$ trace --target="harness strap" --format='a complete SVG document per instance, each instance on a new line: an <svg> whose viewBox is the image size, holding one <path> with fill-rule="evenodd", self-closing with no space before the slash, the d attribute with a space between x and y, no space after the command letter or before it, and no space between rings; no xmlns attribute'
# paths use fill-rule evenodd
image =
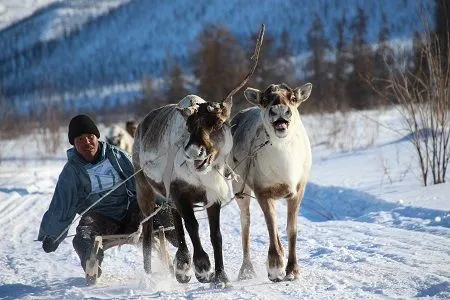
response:
<svg viewBox="0 0 450 300"><path fill-rule="evenodd" d="M249 158L250 158L247 162L244 179L241 190L235 194L235 197L242 198L245 196L244 190L246 185L246 183L250 169L252 163L256 157L257 152L259 151L268 144L272 142L270 142L270 137L267 131L264 127L262 127L266 136L266 141L254 148L253 152L252 149L256 140L256 139L259 135L261 130L261 128L259 128L257 133L253 139L252 140L250 149L248 154L242 161L238 162L233 170L235 170L240 164L240 163Z"/></svg>
<svg viewBox="0 0 450 300"><path fill-rule="evenodd" d="M170 200L170 183L172 179L172 176L174 167L174 163L175 157L179 149L180 149L185 138L185 134L183 133L180 138L175 144L176 147L172 147L169 149L167 163L164 170L163 176L163 180L166 192L166 198Z"/></svg>

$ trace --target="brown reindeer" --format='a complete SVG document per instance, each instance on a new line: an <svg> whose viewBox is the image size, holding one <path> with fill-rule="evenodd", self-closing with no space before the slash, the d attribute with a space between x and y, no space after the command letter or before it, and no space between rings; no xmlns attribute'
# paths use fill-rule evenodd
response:
<svg viewBox="0 0 450 300"><path fill-rule="evenodd" d="M247 88L245 92L246 99L257 106L243 111L236 115L232 120L233 147L232 158L237 173L243 180L233 183L234 192L240 197L236 199L241 210L242 243L243 249L243 261L239 276L240 280L255 276L249 254L250 200L249 194L253 191L264 214L270 240L267 266L269 279L273 281L298 279L299 271L296 255L297 221L299 208L310 173L311 165L311 154L310 143L305 129L302 123L298 109L299 105L309 97L312 85L308 83L300 87L292 89L285 84L271 85L263 92L252 88ZM285 268L284 250L279 237L275 207L275 201L281 197L287 200L287 228L289 251L287 266Z"/></svg>
<svg viewBox="0 0 450 300"><path fill-rule="evenodd" d="M133 163L136 170L143 169L136 177L137 195L139 205L144 215L149 216L155 209L155 192L167 197L172 205L172 209L175 229L178 240L178 248L175 256L174 265L175 276L180 283L190 281L191 257L184 235L183 223L190 237L194 249L193 260L195 275L200 282L212 282L226 285L229 281L224 269L222 250L222 238L220 230L220 212L222 203L229 201L229 189L225 175L230 173L226 161L232 147L232 138L228 120L230 116L232 104L232 97L248 80L256 67L263 36L264 27L262 26L253 59L253 66L241 84L231 91L222 102L208 102L195 95L186 96L177 104L167 105L150 112L137 127L133 152ZM208 255L203 249L199 236L199 225L194 213L194 205L200 203L206 207L210 229L210 236L214 252L215 271L211 271L211 265ZM146 272L151 272L151 240L152 230L151 221L143 225L143 243L144 265Z"/></svg>

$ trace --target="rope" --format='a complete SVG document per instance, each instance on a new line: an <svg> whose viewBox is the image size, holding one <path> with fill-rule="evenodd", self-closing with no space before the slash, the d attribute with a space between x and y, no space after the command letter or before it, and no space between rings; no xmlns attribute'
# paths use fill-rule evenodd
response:
<svg viewBox="0 0 450 300"><path fill-rule="evenodd" d="M76 221L81 218L84 214L110 194L129 180L134 177L143 170L141 168L129 177L119 184L117 185L96 201L87 208L72 221L56 239L55 242L57 242L70 228ZM248 158L254 158L256 153L262 149L265 146L271 142L268 140L258 146L254 151L250 153L233 168L231 168L227 165L226 165L231 171L230 175L235 175L228 178L223 174L222 174L216 169L217 172L227 180L235 180L236 178L235 169L244 161ZM149 220L155 215L162 209L164 205L161 205L151 214L143 220L140 223L138 230L130 235L130 239L132 237L133 241L137 243L136 238L138 241L142 232L142 224ZM235 199L236 199L236 195L240 195L244 194L243 190L234 196L228 201L222 204L222 208L228 205ZM201 211L206 209L211 206L213 202L210 203L195 211ZM172 162L172 167L170 171L164 173L170 173L170 179L173 171L173 160ZM180 146L178 143L176 145L178 146L177 150L179 150ZM245 187L245 178L243 187ZM267 132L265 131L266 135L268 136Z"/></svg>
<svg viewBox="0 0 450 300"><path fill-rule="evenodd" d="M222 174L218 169L214 169L226 180L236 180L239 176L234 172L239 165L244 161L249 158L253 159L256 157L256 153L271 142L268 138L267 140L256 147L254 151L251 152L239 162L232 168L225 164L228 169L226 170L231 172L228 176ZM242 190L234 195L230 200L221 205L221 208L225 207L231 203L231 202L237 198L241 198L245 195L255 199L257 198L243 192L247 178L249 168L251 164L247 164L247 170L246 175L244 179L243 186ZM193 211L198 212L205 210L215 202L211 202L210 204L204 205L198 209ZM265 131L267 138L269 137L267 131ZM199 220L207 218L199 218Z"/></svg>
<svg viewBox="0 0 450 300"><path fill-rule="evenodd" d="M142 233L143 227L143 223L147 222L149 220L159 212L165 205L161 205L151 214L142 220L140 223L137 231L129 235L129 239L131 239L135 245L136 244L139 242L140 237Z"/></svg>
<svg viewBox="0 0 450 300"><path fill-rule="evenodd" d="M56 239L55 242L56 242L69 230L70 226L80 219L84 214L110 194L129 180L138 174L138 173L142 171L142 168L141 168L129 177L123 181L119 184L114 187L103 196L96 201L87 208L72 221Z"/></svg>

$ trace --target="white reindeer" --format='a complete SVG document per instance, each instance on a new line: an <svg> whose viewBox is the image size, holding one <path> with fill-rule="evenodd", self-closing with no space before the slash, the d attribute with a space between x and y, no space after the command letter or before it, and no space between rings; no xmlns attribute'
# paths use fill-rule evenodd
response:
<svg viewBox="0 0 450 300"><path fill-rule="evenodd" d="M310 173L311 165L311 151L309 139L302 123L298 109L299 105L310 96L312 85L308 83L293 90L285 84L271 85L263 92L257 89L249 88L244 92L246 99L257 106L245 110L236 115L232 120L233 147L232 154L232 162L241 180L233 184L234 193L238 196L237 201L241 211L241 218L243 261L239 276L240 280L253 277L255 273L249 256L250 198L251 191L253 191L264 214L269 235L270 241L267 264L268 276L271 281L293 280L299 277L299 269L296 256L297 222L299 208ZM287 266L285 265L284 250L279 238L275 206L275 201L281 197L287 200L287 229L289 252Z"/></svg>
<svg viewBox="0 0 450 300"><path fill-rule="evenodd" d="M123 150L131 154L133 146L134 140L134 138L127 132L125 128L121 127L118 125L112 125L108 130L108 132L105 138L107 142L122 149Z"/></svg>

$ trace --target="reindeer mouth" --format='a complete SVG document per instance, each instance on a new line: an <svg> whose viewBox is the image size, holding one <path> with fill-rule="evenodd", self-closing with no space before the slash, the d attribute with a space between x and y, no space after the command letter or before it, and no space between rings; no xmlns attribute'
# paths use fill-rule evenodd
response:
<svg viewBox="0 0 450 300"><path fill-rule="evenodd" d="M272 123L273 126L276 131L280 132L284 132L288 129L289 123L289 122L285 120L280 118Z"/></svg>
<svg viewBox="0 0 450 300"><path fill-rule="evenodd" d="M195 170L201 171L205 170L210 164L211 155L209 155L203 160L194 160L194 167L197 169Z"/></svg>

